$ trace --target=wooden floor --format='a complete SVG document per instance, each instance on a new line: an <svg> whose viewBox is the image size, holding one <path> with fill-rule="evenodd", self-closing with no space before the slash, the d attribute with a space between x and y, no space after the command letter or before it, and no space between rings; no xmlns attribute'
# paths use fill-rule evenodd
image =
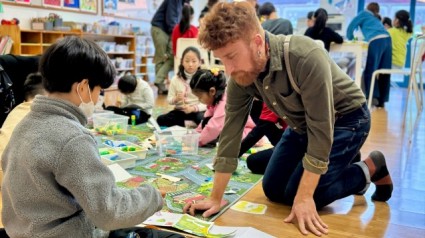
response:
<svg viewBox="0 0 425 238"><path fill-rule="evenodd" d="M373 184L364 196L351 196L333 203L320 212L322 219L329 225L329 233L326 237L401 237L405 238L416 237L425 238L425 116L421 117L410 144L407 134L402 127L403 111L405 104L406 90L392 88L390 102L386 104L386 109L372 110L372 129L369 137L362 149L362 154L366 155L373 150L382 150L386 156L388 165L394 184L394 190L392 198L386 203L378 202L372 202L370 198L375 189ZM251 226L277 237L304 237L298 232L296 225L286 224L282 221L290 213L290 207L269 202L265 197L260 183L241 200L249 201L268 205L266 215L254 215L228 210L216 220L216 224L228 226ZM158 96L157 105L165 105L165 96ZM310 233L309 237L314 237Z"/></svg>

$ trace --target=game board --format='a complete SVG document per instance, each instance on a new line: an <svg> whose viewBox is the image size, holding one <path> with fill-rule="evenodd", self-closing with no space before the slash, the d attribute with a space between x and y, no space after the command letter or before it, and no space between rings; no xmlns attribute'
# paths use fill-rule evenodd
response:
<svg viewBox="0 0 425 238"><path fill-rule="evenodd" d="M123 182L116 183L121 187L128 188L134 188L146 183L167 192L165 199L166 206L162 210L175 213L181 213L185 203L195 201L202 200L209 196L213 185L212 181L213 171L206 165L212 163L212 157L206 157L201 155L195 156L184 156L162 157L158 156L155 152L149 152L147 158L137 162L136 167L126 170L135 177ZM238 168L234 173L224 195L222 213L261 180L262 176L253 174L247 169L245 161L240 161ZM182 180L173 182L160 176L168 175ZM220 213L205 220L214 221Z"/></svg>
<svg viewBox="0 0 425 238"><path fill-rule="evenodd" d="M216 153L216 148L199 148L198 155L194 156L183 156L179 155L165 156L159 156L156 150L150 150L145 159L137 161L135 167L126 170L134 177L124 182L118 182L117 185L123 188L135 188L147 183L166 192L164 211L176 213L182 213L182 209L185 203L205 199L211 192L213 183L212 178L214 173L211 168L213 158ZM226 190L222 203L223 207L219 213L204 220L213 221L233 204L238 201L241 197L261 180L262 176L251 173L244 160L240 160L237 170L234 172ZM142 144L143 140L152 136L153 132L151 128L145 124L136 126L129 126L128 134L124 135L106 136L96 136L100 147L105 140L126 140L136 144ZM174 177L180 181L173 181ZM196 216L202 218L201 213Z"/></svg>

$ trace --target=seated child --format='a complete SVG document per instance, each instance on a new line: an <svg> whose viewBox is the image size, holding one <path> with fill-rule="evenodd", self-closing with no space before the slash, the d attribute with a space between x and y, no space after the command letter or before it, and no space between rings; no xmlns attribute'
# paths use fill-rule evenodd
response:
<svg viewBox="0 0 425 238"><path fill-rule="evenodd" d="M129 116L132 115L136 115L136 120L137 124L144 123L150 118L154 104L154 94L152 89L149 84L145 81L133 75L125 75L119 79L118 83L118 87L119 91L123 94L119 105L119 108L110 106L105 109L109 110L113 110L117 114L121 114ZM129 123L130 125L131 121L130 119Z"/></svg>
<svg viewBox="0 0 425 238"><path fill-rule="evenodd" d="M173 77L170 83L167 100L170 105L175 105L175 109L163 115L158 116L157 121L160 126L165 126L170 127L176 125L184 127L194 123L197 126L202 120L205 109L206 111L206 106L199 102L198 98L193 94L189 84L192 77L199 68L201 64L201 56L199 50L195 47L188 47L183 52L180 66L177 75Z"/></svg>
<svg viewBox="0 0 425 238"><path fill-rule="evenodd" d="M203 122L195 129L200 133L199 144L201 146L211 145L214 146L223 128L225 119L225 113L226 95L225 91L226 87L226 78L223 71L214 68L210 70L200 69L196 72L191 81L190 84L192 91L199 99L202 103L207 105L207 111L205 112ZM256 126L250 117L249 116L243 132L243 138Z"/></svg>
<svg viewBox="0 0 425 238"><path fill-rule="evenodd" d="M149 184L133 189L123 189L117 187L112 173L101 161L95 138L86 127L87 117L91 116L102 88L107 88L113 83L116 72L107 55L95 42L75 36L68 36L53 44L45 51L40 61L40 72L43 78L44 89L48 92L47 96L37 95L34 99L29 113L16 127L4 152L2 166L4 173L2 196L2 221L8 236L14 237L108 237L108 231L138 225L163 207L161 193Z"/></svg>
<svg viewBox="0 0 425 238"><path fill-rule="evenodd" d="M24 93L25 101L21 103L17 106L9 113L0 130L0 162L4 150L10 139L12 133L17 124L27 115L30 110L31 103L35 96L39 94L46 94L42 85L42 76L38 73L33 73L28 75L24 83L23 91ZM0 168L0 187L2 180L3 176L3 172Z"/></svg>
<svg viewBox="0 0 425 238"><path fill-rule="evenodd" d="M242 141L239 156L240 156L246 152L265 136L269 139L270 143L274 146L279 142L281 138L283 133L287 126L285 122L282 120L263 103L262 108L261 114L258 122L255 127ZM263 174L267 166L273 151L272 149L266 149L268 150L258 152L247 157L247 165L250 170L254 173Z"/></svg>

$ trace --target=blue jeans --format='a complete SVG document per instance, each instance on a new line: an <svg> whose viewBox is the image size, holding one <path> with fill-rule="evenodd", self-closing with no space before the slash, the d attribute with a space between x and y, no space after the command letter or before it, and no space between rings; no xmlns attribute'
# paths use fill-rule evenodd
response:
<svg viewBox="0 0 425 238"><path fill-rule="evenodd" d="M314 194L314 200L318 209L323 207L338 199L357 193L364 189L366 185L365 175L360 167L350 163L357 154L367 137L370 129L370 113L365 103L361 108L337 118L335 123L334 132L334 139L330 153L328 169L327 173L322 175ZM306 152L308 143L307 134L301 135L295 132L290 128L287 128L276 146L265 172L263 180L263 189L266 196L272 201L292 205L304 170L302 164L302 160Z"/></svg>
<svg viewBox="0 0 425 238"><path fill-rule="evenodd" d="M382 69L391 69L392 65L392 42L390 37L386 37L388 38L383 38L374 40L369 44L368 51L365 68L363 76L364 76L365 91L366 97L369 97L370 86L371 82L372 75L375 70ZM383 103L389 101L390 85L390 74L380 74L378 79L374 88L373 97L374 98L378 99L379 103Z"/></svg>

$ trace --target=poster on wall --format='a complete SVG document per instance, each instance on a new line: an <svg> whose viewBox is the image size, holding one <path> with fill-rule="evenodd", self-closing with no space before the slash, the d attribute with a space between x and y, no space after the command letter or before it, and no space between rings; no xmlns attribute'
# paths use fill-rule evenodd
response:
<svg viewBox="0 0 425 238"><path fill-rule="evenodd" d="M53 7L57 7L58 8L62 7L62 0L43 0L43 6Z"/></svg>
<svg viewBox="0 0 425 238"><path fill-rule="evenodd" d="M79 9L80 7L80 0L64 0L63 6L66 8Z"/></svg>
<svg viewBox="0 0 425 238"><path fill-rule="evenodd" d="M27 4L31 4L31 0L16 0L15 2L18 3ZM7 1L9 2L13 2L14 1Z"/></svg>
<svg viewBox="0 0 425 238"><path fill-rule="evenodd" d="M150 21L153 15L159 7L163 0L102 0L103 6L102 11L102 15L107 16L117 17L121 17L131 19Z"/></svg>
<svg viewBox="0 0 425 238"><path fill-rule="evenodd" d="M80 10L84 11L93 12L97 12L97 0L81 0L80 3Z"/></svg>

